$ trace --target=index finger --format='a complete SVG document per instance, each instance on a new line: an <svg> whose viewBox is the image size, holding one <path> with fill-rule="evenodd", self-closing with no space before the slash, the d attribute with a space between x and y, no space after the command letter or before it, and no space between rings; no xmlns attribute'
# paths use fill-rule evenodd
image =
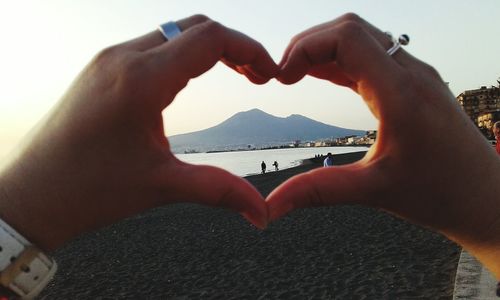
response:
<svg viewBox="0 0 500 300"><path fill-rule="evenodd" d="M249 37L237 31L228 28L209 19L204 22L198 23L193 26L188 25L181 35L172 40L150 50L152 67L158 74L166 79L174 79L175 87L175 93L182 89L189 80L202 74L208 70L220 60L223 59L235 65L249 67L258 76L267 80L274 77L278 72L278 67L261 44ZM178 23L183 26L182 22Z"/></svg>
<svg viewBox="0 0 500 300"><path fill-rule="evenodd" d="M401 67L389 56L375 38L369 33L365 29L362 25L355 22L349 21L336 25L330 26L321 30L313 32L302 37L294 43L286 58L282 63L282 69L278 78L282 82L288 84L294 83L306 75L311 67L334 62L351 78L358 82L364 80L373 80L380 81L381 77L381 72L384 71L384 77L391 76L402 71Z"/></svg>
<svg viewBox="0 0 500 300"><path fill-rule="evenodd" d="M353 21L349 21L308 34L295 43L283 64L278 80L286 84L291 84L298 81L317 67L334 63L338 67L336 71L341 73L343 79L348 78L352 83L348 82L350 87L357 91L361 95L376 117L380 120L395 120L401 117L404 111L411 107L406 101L402 101L402 96L400 92L401 87L407 83L408 73L392 56L388 55L377 39L365 29L363 25Z"/></svg>
<svg viewBox="0 0 500 300"><path fill-rule="evenodd" d="M312 27L298 34L292 38L284 53L281 61L279 65L282 66L286 60L287 60L291 50L292 50L296 43L307 36L344 23L349 22L354 22L359 24L379 42L383 49L388 49L391 45L391 41L386 34L370 23L364 19L353 13L347 13L331 21L320 24ZM415 58L410 55L401 48L396 55L398 55L398 62L404 65L411 63Z"/></svg>

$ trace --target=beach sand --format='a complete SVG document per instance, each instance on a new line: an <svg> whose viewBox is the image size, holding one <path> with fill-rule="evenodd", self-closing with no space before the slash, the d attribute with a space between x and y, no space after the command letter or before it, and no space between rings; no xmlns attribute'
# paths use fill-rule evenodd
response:
<svg viewBox="0 0 500 300"><path fill-rule="evenodd" d="M460 248L440 235L410 224L373 209L356 206L343 206L299 210L273 223L264 231L260 231L232 212L190 204L177 204L156 209L99 231L81 236L54 253L60 268L54 280L42 294L41 299L421 299L451 299L455 274ZM317 159L299 167L246 178L265 195L280 183L293 175L320 166L321 161ZM335 155L335 164L352 162L362 157L364 153Z"/></svg>

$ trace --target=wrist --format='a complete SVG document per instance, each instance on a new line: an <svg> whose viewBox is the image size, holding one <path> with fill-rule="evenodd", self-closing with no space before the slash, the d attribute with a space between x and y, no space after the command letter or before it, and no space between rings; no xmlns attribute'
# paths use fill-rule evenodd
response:
<svg viewBox="0 0 500 300"><path fill-rule="evenodd" d="M23 165L23 162L12 164L5 169L0 174L0 217L8 224L28 240L39 248L45 251L52 251L62 244L65 240L63 232L64 227L59 227L54 224L57 219L51 211L54 196L44 186L44 181L36 179L35 172Z"/></svg>
<svg viewBox="0 0 500 300"><path fill-rule="evenodd" d="M462 194L463 202L468 204L467 209L462 210L462 219L458 221L456 228L443 233L461 245L465 249L476 257L493 273L500 279L500 191L500 187L498 184L498 178L500 178L500 160L495 156L487 163L477 165L482 166L482 176L471 176L471 180L478 183L475 187L474 193L468 195ZM459 196L456 202L460 202Z"/></svg>
<svg viewBox="0 0 500 300"><path fill-rule="evenodd" d="M0 186L2 186L2 192L0 196L0 210L1 214L0 225L0 285L9 291L9 293L2 293L2 295L14 294L22 299L32 299L39 294L53 277L57 269L57 264L39 248L38 243L27 236L31 235L33 237L39 235L33 227L13 212L11 198L8 198L8 185L4 185L6 182L3 176L0 179ZM14 206L18 209L24 205L19 206L17 202Z"/></svg>

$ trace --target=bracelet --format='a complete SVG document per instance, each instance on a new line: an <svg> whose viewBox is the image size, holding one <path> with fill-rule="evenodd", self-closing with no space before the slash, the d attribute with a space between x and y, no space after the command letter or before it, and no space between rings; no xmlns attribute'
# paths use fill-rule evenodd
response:
<svg viewBox="0 0 500 300"><path fill-rule="evenodd" d="M32 299L38 295L53 277L57 269L57 265L53 259L34 246L21 235L6 223L0 219L0 284L17 295L22 299Z"/></svg>

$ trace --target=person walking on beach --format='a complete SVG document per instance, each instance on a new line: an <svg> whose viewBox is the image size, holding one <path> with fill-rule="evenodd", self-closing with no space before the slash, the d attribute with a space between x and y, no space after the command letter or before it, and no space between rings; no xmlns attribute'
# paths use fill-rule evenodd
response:
<svg viewBox="0 0 500 300"><path fill-rule="evenodd" d="M493 128L493 133L495 137L496 141L496 151L499 155L500 153L500 121L498 121L494 123Z"/></svg>
<svg viewBox="0 0 500 300"><path fill-rule="evenodd" d="M261 164L262 174L265 174L266 170L266 165L264 161L263 160Z"/></svg>
<svg viewBox="0 0 500 300"><path fill-rule="evenodd" d="M276 161L274 161L273 166L275 167L275 171L279 171L278 164L278 162Z"/></svg>
<svg viewBox="0 0 500 300"><path fill-rule="evenodd" d="M333 158L331 153L330 152L326 155L328 156L324 159L323 166L325 167L329 167L333 166Z"/></svg>

